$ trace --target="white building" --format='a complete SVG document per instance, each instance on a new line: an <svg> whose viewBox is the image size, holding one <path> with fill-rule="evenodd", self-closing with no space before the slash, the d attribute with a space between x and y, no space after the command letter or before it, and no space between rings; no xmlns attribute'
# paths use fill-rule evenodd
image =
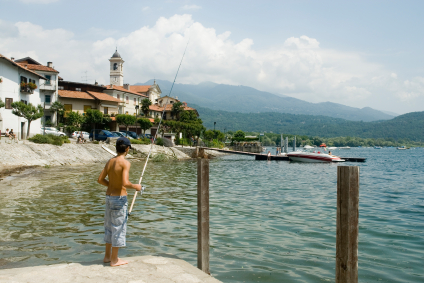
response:
<svg viewBox="0 0 424 283"><path fill-rule="evenodd" d="M0 97L5 104L5 107L0 108L0 129L3 133L7 129L12 129L19 139L25 139L28 125L28 121L25 119L12 114L12 110L11 103L21 101L27 104L30 103L36 106L42 104L41 96L39 91L40 87L40 81L42 85L46 79L45 77L15 62L13 58L9 59L0 54L0 77L1 81L0 86ZM40 133L41 119L36 120L31 122L30 129L30 136ZM33 90L28 87L21 87L21 82L28 83L33 83L38 87Z"/></svg>
<svg viewBox="0 0 424 283"><path fill-rule="evenodd" d="M40 82L40 87L39 87L42 105L44 108L44 116L42 120L43 125L47 121L49 121L56 125L56 114L54 111L50 111L51 104L58 100L58 77L59 72L52 67L52 62L47 62L46 67L33 59L29 57L25 58L14 61L22 66L39 74L46 78L46 80Z"/></svg>

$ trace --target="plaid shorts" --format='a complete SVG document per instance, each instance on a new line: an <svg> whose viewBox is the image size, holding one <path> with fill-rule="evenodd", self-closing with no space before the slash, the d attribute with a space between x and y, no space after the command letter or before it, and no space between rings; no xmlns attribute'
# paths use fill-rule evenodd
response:
<svg viewBox="0 0 424 283"><path fill-rule="evenodd" d="M106 195L104 224L105 230L104 242L112 244L112 247L122 247L126 246L126 233L128 214L127 212L128 208L128 202L126 196L110 196Z"/></svg>

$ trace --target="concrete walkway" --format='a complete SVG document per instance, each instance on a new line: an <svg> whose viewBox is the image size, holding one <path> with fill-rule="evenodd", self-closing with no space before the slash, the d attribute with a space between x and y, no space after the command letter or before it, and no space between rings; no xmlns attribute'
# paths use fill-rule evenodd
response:
<svg viewBox="0 0 424 283"><path fill-rule="evenodd" d="M36 283L63 282L114 282L143 283L215 283L221 282L208 275L190 264L180 259L157 256L140 256L138 257L123 258L130 263L119 267L111 267L99 261L82 263L59 264L0 270L0 282L32 282Z"/></svg>

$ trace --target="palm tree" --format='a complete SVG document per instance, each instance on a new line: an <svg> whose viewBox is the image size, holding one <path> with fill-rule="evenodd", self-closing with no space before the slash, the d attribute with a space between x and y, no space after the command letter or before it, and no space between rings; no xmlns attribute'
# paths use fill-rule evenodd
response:
<svg viewBox="0 0 424 283"><path fill-rule="evenodd" d="M62 115L63 115L64 109L64 105L58 101L56 101L51 105L50 109L54 111L56 114L57 119L56 120L56 127L58 124L60 119L58 118L60 117L59 114Z"/></svg>
<svg viewBox="0 0 424 283"><path fill-rule="evenodd" d="M180 113L184 110L184 107L183 107L181 102L177 102L173 104L171 111L171 115L176 117L176 120L179 120Z"/></svg>
<svg viewBox="0 0 424 283"><path fill-rule="evenodd" d="M151 104L152 106L152 102L147 98L146 98L141 101L142 107L141 105L141 110L144 114L145 117L148 118L149 108Z"/></svg>

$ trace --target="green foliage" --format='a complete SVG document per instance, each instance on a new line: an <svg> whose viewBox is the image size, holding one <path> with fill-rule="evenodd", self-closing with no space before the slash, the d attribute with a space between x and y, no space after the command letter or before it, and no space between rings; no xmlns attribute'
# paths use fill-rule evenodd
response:
<svg viewBox="0 0 424 283"><path fill-rule="evenodd" d="M183 107L181 102L177 102L172 105L171 114L172 116L176 117L176 120L179 121L180 117L180 113L184 111L184 107Z"/></svg>
<svg viewBox="0 0 424 283"><path fill-rule="evenodd" d="M146 130L151 128L153 125L150 121L149 119L145 118L139 118L138 120L137 118L137 123L138 123L143 131L144 135Z"/></svg>
<svg viewBox="0 0 424 283"><path fill-rule="evenodd" d="M78 112L74 112L72 111L68 113L66 120L68 126L74 126L78 128L82 127L81 126L85 121L85 119L83 115Z"/></svg>
<svg viewBox="0 0 424 283"><path fill-rule="evenodd" d="M234 134L233 136L233 140L236 141L244 141L245 139L245 134L242 130L237 130Z"/></svg>
<svg viewBox="0 0 424 283"><path fill-rule="evenodd" d="M219 141L216 139L215 139L211 141L204 141L204 142L207 147L216 148L222 149L225 146L223 142Z"/></svg>
<svg viewBox="0 0 424 283"><path fill-rule="evenodd" d="M68 137L64 137L56 136L50 134L46 135L45 135L38 134L34 136L30 138L29 139L29 140L35 143L44 144L51 144L55 145L60 146L65 142L66 143L70 143Z"/></svg>
<svg viewBox="0 0 424 283"><path fill-rule="evenodd" d="M4 107L5 105L5 104L0 97L0 108Z"/></svg>
<svg viewBox="0 0 424 283"><path fill-rule="evenodd" d="M49 127L53 126L53 122L52 124L51 120L47 120L44 122L44 126Z"/></svg>
<svg viewBox="0 0 424 283"><path fill-rule="evenodd" d="M28 122L27 133L27 137L29 136L30 130L30 126L31 122L40 118L44 115L44 111L42 106L41 105L35 106L30 103L28 104L22 103L24 102L18 101L20 102L13 102L11 105L13 109L12 112L14 115L25 118Z"/></svg>
<svg viewBox="0 0 424 283"><path fill-rule="evenodd" d="M99 144L99 141L95 140L91 143L95 144Z"/></svg>
<svg viewBox="0 0 424 283"><path fill-rule="evenodd" d="M149 144L151 143L150 139L146 138L141 138L143 139L137 139L139 140L134 139L130 139L131 144Z"/></svg>
<svg viewBox="0 0 424 283"><path fill-rule="evenodd" d="M56 101L51 105L50 109L55 112L56 112L57 118L57 122L58 124L61 120L60 118L63 116L64 112L64 105L58 101Z"/></svg>
<svg viewBox="0 0 424 283"><path fill-rule="evenodd" d="M155 155L152 160L155 162L162 162L167 160L168 159L166 155L162 153L158 153L160 154Z"/></svg>
<svg viewBox="0 0 424 283"><path fill-rule="evenodd" d="M128 132L128 126L130 125L134 125L136 121L136 117L132 115L126 114L118 114L120 115L116 115L116 122L120 125L125 125Z"/></svg>
<svg viewBox="0 0 424 283"><path fill-rule="evenodd" d="M164 142L162 138L157 138L155 144L161 146L165 145L164 144Z"/></svg>
<svg viewBox="0 0 424 283"><path fill-rule="evenodd" d="M208 130L204 131L203 135L205 140L211 141L214 138L215 134L213 130Z"/></svg>
<svg viewBox="0 0 424 283"><path fill-rule="evenodd" d="M146 98L141 101L141 112L143 112L144 116L147 117L148 117L149 109L150 105L152 105L152 102L147 98Z"/></svg>
<svg viewBox="0 0 424 283"><path fill-rule="evenodd" d="M159 117L155 117L154 120L154 124L157 124L155 125L159 124L160 120L160 118Z"/></svg>

